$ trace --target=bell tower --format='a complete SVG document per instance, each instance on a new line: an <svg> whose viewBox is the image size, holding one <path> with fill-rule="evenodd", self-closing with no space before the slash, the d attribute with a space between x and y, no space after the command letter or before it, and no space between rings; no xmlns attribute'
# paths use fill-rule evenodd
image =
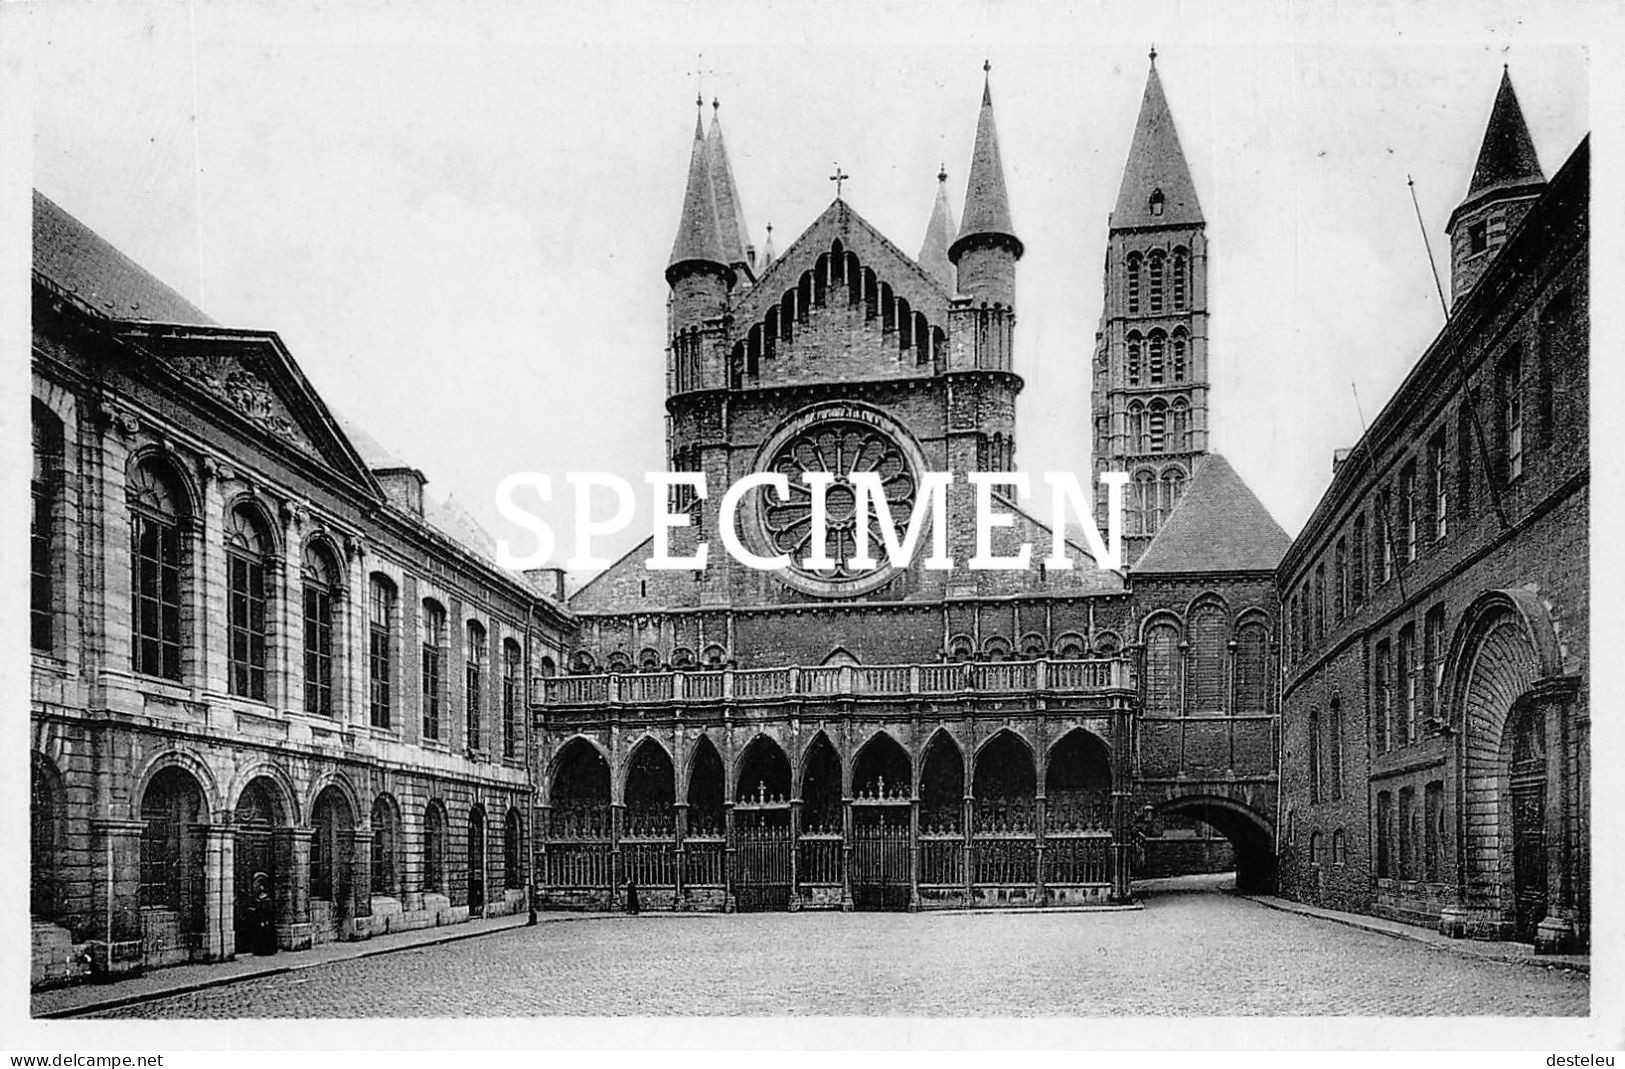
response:
<svg viewBox="0 0 1625 1069"><path fill-rule="evenodd" d="M1198 460L1208 450L1208 319L1205 221L1158 74L1153 50L1141 108L1115 208L1110 217L1102 315L1092 368L1093 466L1097 482L1103 471L1125 471L1130 474L1124 521L1125 561L1131 564L1146 548L1181 497ZM1097 502L1097 523L1104 532L1108 520L1104 493Z"/></svg>

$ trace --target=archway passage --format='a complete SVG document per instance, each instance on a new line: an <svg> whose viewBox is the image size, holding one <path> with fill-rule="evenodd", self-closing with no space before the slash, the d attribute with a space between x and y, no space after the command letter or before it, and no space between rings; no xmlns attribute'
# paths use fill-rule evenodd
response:
<svg viewBox="0 0 1625 1069"><path fill-rule="evenodd" d="M827 736L820 733L808 749L802 771L798 877L804 893L816 898L837 896L843 879L844 829L840 759Z"/></svg>
<svg viewBox="0 0 1625 1069"><path fill-rule="evenodd" d="M611 891L614 883L610 798L610 765L597 748L580 737L566 744L557 756L549 792L550 811L545 879L550 887L590 889L595 892Z"/></svg>
<svg viewBox="0 0 1625 1069"><path fill-rule="evenodd" d="M675 804L675 772L670 756L660 744L647 738L636 747L629 763L624 790L624 826L621 849L624 878L639 887L672 887L676 885Z"/></svg>
<svg viewBox="0 0 1625 1069"><path fill-rule="evenodd" d="M854 762L853 785L854 792L850 875L853 904L857 909L906 910L912 898L913 868L910 841L910 786L912 778L909 756L892 737L882 732L869 741L859 752Z"/></svg>
<svg viewBox="0 0 1625 1069"><path fill-rule="evenodd" d="M1202 822L1221 834L1231 843L1236 863L1236 888L1238 892L1260 894L1273 893L1277 885L1277 875L1273 828L1268 820L1243 803L1215 796L1194 796L1170 800L1156 806L1157 811L1189 818Z"/></svg>
<svg viewBox="0 0 1625 1069"><path fill-rule="evenodd" d="M695 745L690 766L686 797L687 804L684 851L683 886L691 892L703 888L707 894L714 895L726 887L725 862L726 858L725 821L726 771L720 755L709 737L701 736Z"/></svg>
<svg viewBox="0 0 1625 1069"><path fill-rule="evenodd" d="M1111 882L1111 768L1108 748L1096 735L1075 728L1058 741L1049 752L1045 777L1046 808L1044 826L1048 845L1044 860L1046 886L1105 884Z"/></svg>
<svg viewBox="0 0 1625 1069"><path fill-rule="evenodd" d="M788 759L781 748L766 736L757 736L747 747L741 759L736 783L735 822L736 869L734 889L736 908L741 911L788 909L794 885L790 795L791 773Z"/></svg>
<svg viewBox="0 0 1625 1069"><path fill-rule="evenodd" d="M973 773L973 792L975 803L974 884L1037 888L1037 868L1036 769L1032 751L1014 732L1002 731L986 744L976 756Z"/></svg>
<svg viewBox="0 0 1625 1069"><path fill-rule="evenodd" d="M319 931L325 929L336 938L345 923L354 914L351 889L354 816L348 800L340 788L330 785L318 794L312 809L311 822L313 833L310 850L310 901L311 923Z"/></svg>
<svg viewBox="0 0 1625 1069"><path fill-rule="evenodd" d="M203 927L203 838L197 829L198 822L207 814L202 791L196 778L184 769L172 766L159 771L145 787L140 810L143 826L140 848L140 904L143 909L167 910L173 914L179 933L186 935L200 932Z"/></svg>
<svg viewBox="0 0 1625 1069"><path fill-rule="evenodd" d="M238 952L271 953L276 949L275 926L279 905L286 896L284 867L278 864L276 829L287 825L287 812L282 792L273 780L262 776L249 781L240 795L233 816L235 829L234 860L234 909L235 941Z"/></svg>
<svg viewBox="0 0 1625 1069"><path fill-rule="evenodd" d="M919 884L933 889L936 896L953 893L950 889L963 889L965 884L964 795L964 756L948 732L938 731L927 745L921 767L919 792L920 798Z"/></svg>

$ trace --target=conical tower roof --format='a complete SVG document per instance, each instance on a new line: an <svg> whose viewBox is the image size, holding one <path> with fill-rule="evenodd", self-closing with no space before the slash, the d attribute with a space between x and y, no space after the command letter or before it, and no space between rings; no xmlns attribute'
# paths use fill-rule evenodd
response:
<svg viewBox="0 0 1625 1069"><path fill-rule="evenodd" d="M1023 253L1023 245L1015 233L1010 212L989 83L986 79L968 178L964 207L964 219L958 235L948 250L949 258L956 263L958 253L969 239L981 237L1003 239L1012 244L1017 258ZM984 73L990 65L984 64Z"/></svg>
<svg viewBox="0 0 1625 1069"><path fill-rule="evenodd" d="M729 264L739 268L748 267L751 259L751 249L741 199L738 193L720 125L719 105L713 101L713 119L706 141L708 160L717 212L719 239Z"/></svg>
<svg viewBox="0 0 1625 1069"><path fill-rule="evenodd" d="M944 167L939 173L936 199L917 260L921 267L939 283L947 293L952 294L956 288L955 271L948 255L949 247L955 239L956 226L947 193L947 175Z"/></svg>
<svg viewBox="0 0 1625 1069"><path fill-rule="evenodd" d="M1545 178L1508 72L1505 67L1474 170L1466 199L1472 200L1489 191L1543 183Z"/></svg>
<svg viewBox="0 0 1625 1069"><path fill-rule="evenodd" d="M758 277L769 268L777 256L773 238L773 226L769 221L766 225L766 236L762 253L757 270Z"/></svg>
<svg viewBox="0 0 1625 1069"><path fill-rule="evenodd" d="M726 269L731 265L721 237L710 163L711 153L706 141L701 119L697 115L689 170L678 231L666 272L669 283L681 265L695 263L715 264Z"/></svg>
<svg viewBox="0 0 1625 1069"><path fill-rule="evenodd" d="M1197 196L1155 65L1154 50L1141 107L1117 203L1111 217L1112 228L1159 225L1199 225L1204 222ZM1161 214L1156 214L1152 196L1159 191L1161 195Z"/></svg>

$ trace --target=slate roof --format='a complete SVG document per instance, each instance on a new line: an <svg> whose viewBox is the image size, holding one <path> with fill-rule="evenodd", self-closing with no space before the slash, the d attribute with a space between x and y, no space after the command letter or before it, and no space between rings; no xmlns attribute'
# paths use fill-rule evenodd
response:
<svg viewBox="0 0 1625 1069"><path fill-rule="evenodd" d="M712 178L711 149L707 143L700 118L696 116L693 146L678 231L667 267L668 279L674 277L672 273L682 264L696 262L711 263L726 267L730 264L721 238L715 188Z"/></svg>
<svg viewBox="0 0 1625 1069"><path fill-rule="evenodd" d="M1019 257L1023 246L1015 234L1010 211L989 84L985 83L964 202L964 218L954 247L974 236L1003 236L1014 242Z"/></svg>
<svg viewBox="0 0 1625 1069"><path fill-rule="evenodd" d="M1195 189L1153 59L1149 72L1139 115L1116 206L1109 221L1112 227L1201 224L1203 219ZM1154 216L1150 209L1150 195L1160 188L1164 201L1162 215Z"/></svg>
<svg viewBox="0 0 1625 1069"><path fill-rule="evenodd" d="M948 255L948 248L955 238L956 226L947 194L946 170L939 172L936 199L917 260L920 266L935 278L947 293L952 294L956 289L956 273Z"/></svg>
<svg viewBox="0 0 1625 1069"><path fill-rule="evenodd" d="M1453 213L1451 223L1466 208L1494 192L1541 186L1545 180L1534 145L1515 93L1508 70L1504 68L1503 74L1484 136L1466 197Z"/></svg>
<svg viewBox="0 0 1625 1069"><path fill-rule="evenodd" d="M1275 570L1292 541L1229 463L1220 454L1208 454L1197 466L1183 497L1132 570L1136 574L1257 571Z"/></svg>
<svg viewBox="0 0 1625 1069"><path fill-rule="evenodd" d="M714 109L713 121L707 139L708 160L718 221L720 240L724 254L736 269L747 268L750 263L750 245L741 198L736 185L720 125L719 113Z"/></svg>
<svg viewBox="0 0 1625 1069"><path fill-rule="evenodd" d="M202 326L216 326L215 321L36 189L33 193L33 269L38 275L97 315L110 319Z"/></svg>

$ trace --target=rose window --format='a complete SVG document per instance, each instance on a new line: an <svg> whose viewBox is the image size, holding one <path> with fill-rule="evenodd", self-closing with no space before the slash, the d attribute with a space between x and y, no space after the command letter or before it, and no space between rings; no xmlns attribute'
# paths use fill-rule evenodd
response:
<svg viewBox="0 0 1625 1069"><path fill-rule="evenodd" d="M835 421L813 425L786 440L769 463L768 470L784 474L788 481L789 499L781 499L768 487L763 492L761 509L766 536L773 551L790 555L794 568L824 580L849 580L864 573L848 563L858 552L858 495L848 476L854 473L877 472L898 540L902 537L913 509L916 485L908 460L896 442L878 429L858 422ZM812 489L800 480L803 473L828 471L837 476L825 494L827 521L826 552L836 562L833 569L805 570L800 563L812 551ZM885 552L880 523L867 514L870 555L883 562Z"/></svg>

